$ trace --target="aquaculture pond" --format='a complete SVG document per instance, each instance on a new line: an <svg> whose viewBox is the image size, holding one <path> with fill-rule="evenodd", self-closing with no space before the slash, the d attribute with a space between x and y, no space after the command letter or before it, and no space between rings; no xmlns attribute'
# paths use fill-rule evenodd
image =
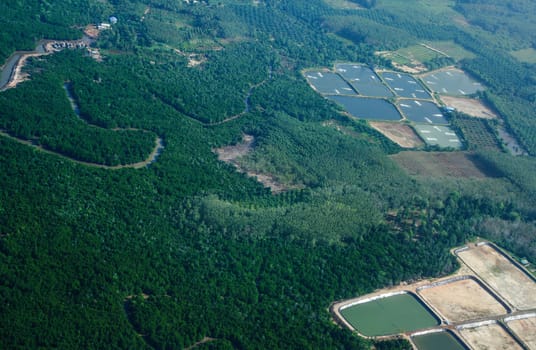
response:
<svg viewBox="0 0 536 350"><path fill-rule="evenodd" d="M335 65L336 71L358 91L360 95L378 97L390 97L394 96L390 89L385 85L374 71L366 66L349 63Z"/></svg>
<svg viewBox="0 0 536 350"><path fill-rule="evenodd" d="M419 350L463 350L467 349L458 339L449 332L445 331L437 332L420 335L412 337L412 340Z"/></svg>
<svg viewBox="0 0 536 350"><path fill-rule="evenodd" d="M328 94L345 95L358 95L345 80L341 78L338 74L330 72L322 71L305 71L305 76L310 85L313 86L316 91L324 95Z"/></svg>
<svg viewBox="0 0 536 350"><path fill-rule="evenodd" d="M391 335L435 326L439 325L439 321L414 295L407 293L392 296L382 297L347 307L340 310L343 317L361 334L365 336L376 336Z"/></svg>
<svg viewBox="0 0 536 350"><path fill-rule="evenodd" d="M431 99L431 95L427 92L423 85L412 76L408 74L393 72L382 72L381 75L384 80L398 96L406 98L427 99Z"/></svg>
<svg viewBox="0 0 536 350"><path fill-rule="evenodd" d="M415 124L413 126L418 135L429 145L434 146L438 146L442 148L449 148L460 149L462 145L461 141L453 130L447 126L441 126L429 124Z"/></svg>
<svg viewBox="0 0 536 350"><path fill-rule="evenodd" d="M438 124L447 125L448 122L437 105L431 102L426 101L410 100L402 100L397 103L401 111L405 116L409 120L416 123L421 123Z"/></svg>
<svg viewBox="0 0 536 350"><path fill-rule="evenodd" d="M365 98L332 95L326 97L341 105L349 113L357 118L369 120L382 120L397 121L401 119L401 115L393 105L387 101L382 99Z"/></svg>
<svg viewBox="0 0 536 350"><path fill-rule="evenodd" d="M424 75L422 79L425 83L432 91L447 95L460 96L473 94L484 89L482 85L474 80L461 70L455 69L446 70L434 72Z"/></svg>

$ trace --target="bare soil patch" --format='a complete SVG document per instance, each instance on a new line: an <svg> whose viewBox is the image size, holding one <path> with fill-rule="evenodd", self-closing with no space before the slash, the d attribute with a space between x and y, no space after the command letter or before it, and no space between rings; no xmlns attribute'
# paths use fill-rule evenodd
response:
<svg viewBox="0 0 536 350"><path fill-rule="evenodd" d="M458 322L498 315L506 314L507 310L491 295L485 290L473 279L465 279L421 290L419 294L431 304L445 317L452 322Z"/></svg>
<svg viewBox="0 0 536 350"><path fill-rule="evenodd" d="M527 318L511 321L506 324L513 330L518 337L525 343L529 349L536 349L536 317Z"/></svg>
<svg viewBox="0 0 536 350"><path fill-rule="evenodd" d="M481 178L492 177L494 174L481 167L473 158L471 154L463 152L420 152L404 151L390 157L394 160L411 175L434 177L442 177Z"/></svg>
<svg viewBox="0 0 536 350"><path fill-rule="evenodd" d="M239 172L246 173L248 176L256 178L262 184L271 189L271 193L280 193L290 189L291 186L278 182L272 174L262 173L245 168L240 161L240 158L246 155L253 150L254 137L250 135L243 135L243 142L235 145L214 149L213 151L218 155L218 159L227 163L231 164L236 167Z"/></svg>
<svg viewBox="0 0 536 350"><path fill-rule="evenodd" d="M466 264L485 282L495 291L501 296L507 300L511 305L520 310L526 310L536 307L536 283L510 261L501 254L490 245L482 245L474 248L459 252L457 254L460 258Z"/></svg>
<svg viewBox="0 0 536 350"><path fill-rule="evenodd" d="M489 119L497 119L499 118L497 114L478 100L460 97L445 96L441 96L441 100L448 106L452 107L459 111L474 117Z"/></svg>
<svg viewBox="0 0 536 350"><path fill-rule="evenodd" d="M411 127L407 125L398 123L378 122L369 122L370 126L377 130L385 136L402 147L407 148L416 148L423 147L424 143L418 136Z"/></svg>
<svg viewBox="0 0 536 350"><path fill-rule="evenodd" d="M254 137L250 135L243 135L243 142L235 145L214 149L214 152L218 155L218 159L227 163L230 163L238 167L240 165L236 161L238 158L246 155L252 150L252 146L254 141Z"/></svg>
<svg viewBox="0 0 536 350"><path fill-rule="evenodd" d="M523 349L506 331L503 327L498 324L492 324L490 325L482 326L473 328L469 328L460 330L460 333L473 349L502 349L506 350Z"/></svg>

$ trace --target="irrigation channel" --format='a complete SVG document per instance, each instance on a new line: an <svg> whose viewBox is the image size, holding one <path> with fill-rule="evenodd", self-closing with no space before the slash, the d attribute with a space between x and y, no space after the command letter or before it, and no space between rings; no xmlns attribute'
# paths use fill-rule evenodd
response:
<svg viewBox="0 0 536 350"><path fill-rule="evenodd" d="M1 68L0 81L0 92L15 87L18 83L22 81L21 71L27 58L51 54L58 51L47 48L53 43L59 42L54 40L40 40L33 51L18 51L12 54ZM135 163L116 165L113 166L83 161L78 160L55 151L48 150L27 140L21 139L8 134L6 131L0 130L0 135L21 143L35 148L43 152L56 155L63 158L68 159L76 163L98 168L109 169L116 169L131 168L138 169L143 168L156 161L158 157L164 148L164 141L160 136L156 136L154 148L146 159ZM79 108L73 96L70 85L67 81L63 86L72 108L77 117L87 123L80 115ZM60 49L79 46L86 47L90 45L93 40L85 35L82 39L73 42L67 41L63 41L64 45L60 45ZM128 130L135 131L151 132L148 130L133 128L118 128L114 131ZM89 126L98 127L96 126L88 123Z"/></svg>

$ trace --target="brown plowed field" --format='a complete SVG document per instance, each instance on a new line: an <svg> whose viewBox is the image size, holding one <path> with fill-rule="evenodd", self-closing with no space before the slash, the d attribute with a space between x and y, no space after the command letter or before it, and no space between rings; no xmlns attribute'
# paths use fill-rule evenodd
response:
<svg viewBox="0 0 536 350"><path fill-rule="evenodd" d="M423 142L414 131L412 128L407 125L398 123L380 122L369 122L370 126L378 131L388 138L402 147L407 148L419 148L424 146Z"/></svg>
<svg viewBox="0 0 536 350"><path fill-rule="evenodd" d="M459 111L474 117L489 119L498 119L498 115L486 106L479 100L460 97L444 96L439 97L447 106L452 107Z"/></svg>
<svg viewBox="0 0 536 350"><path fill-rule="evenodd" d="M511 305L520 310L524 310L536 308L536 283L495 249L487 244L476 248L462 251L457 254L463 262L469 266L477 275L500 295L504 298L509 301Z"/></svg>
<svg viewBox="0 0 536 350"><path fill-rule="evenodd" d="M473 349L515 350L517 349L522 350L522 347L505 331L503 327L498 324L489 325L466 329L460 330L462 336Z"/></svg>
<svg viewBox="0 0 536 350"><path fill-rule="evenodd" d="M452 322L458 322L481 318L489 317L508 313L507 311L496 299L485 290L473 279L466 279L445 284L421 290L419 294L438 310L442 315Z"/></svg>
<svg viewBox="0 0 536 350"><path fill-rule="evenodd" d="M406 170L409 175L414 175L432 177L439 177L446 176L451 177L474 178L483 178L491 176L492 174L485 172L473 160L470 154L462 152L415 152L405 151L392 156L392 159L396 161L400 166Z"/></svg>
<svg viewBox="0 0 536 350"><path fill-rule="evenodd" d="M521 319L508 322L507 324L515 333L525 344L529 349L536 350L536 316L531 318Z"/></svg>

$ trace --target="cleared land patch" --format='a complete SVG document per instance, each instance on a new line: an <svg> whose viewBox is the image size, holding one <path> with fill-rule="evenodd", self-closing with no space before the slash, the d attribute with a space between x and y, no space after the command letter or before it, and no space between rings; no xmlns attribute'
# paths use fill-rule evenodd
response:
<svg viewBox="0 0 536 350"><path fill-rule="evenodd" d="M476 273L492 288L501 296L510 302L516 308L520 310L524 310L536 307L536 282L509 261L505 256L489 245L483 245L477 248L458 252L457 254L463 262L469 266Z"/></svg>
<svg viewBox="0 0 536 350"><path fill-rule="evenodd" d="M242 143L230 146L221 147L213 150L218 156L218 159L224 162L231 164L236 167L239 172L246 173L248 176L256 178L262 184L270 189L272 193L280 193L295 187L284 184L276 180L274 176L270 174L262 173L245 168L240 161L240 158L248 155L253 149L253 145L255 140L253 136L249 135L243 135Z"/></svg>
<svg viewBox="0 0 536 350"><path fill-rule="evenodd" d="M481 178L490 177L495 174L485 171L474 159L472 155L464 152L414 152L404 151L390 157L394 160L411 175L430 177L439 177L446 176L451 177L474 178Z"/></svg>
<svg viewBox="0 0 536 350"><path fill-rule="evenodd" d="M517 349L522 350L522 348L507 332L499 323L493 323L492 324L480 326L472 328L467 328L459 330L460 333L466 342L474 349L497 349L512 350Z"/></svg>
<svg viewBox="0 0 536 350"><path fill-rule="evenodd" d="M441 100L446 106L451 107L461 112L475 117L487 119L499 119L496 113L486 106L479 100L461 97L447 96L444 95L440 97Z"/></svg>
<svg viewBox="0 0 536 350"><path fill-rule="evenodd" d="M419 291L419 295L431 304L445 317L452 322L459 322L474 319L488 317L507 313L507 310L475 280L471 278L459 280L423 289Z"/></svg>
<svg viewBox="0 0 536 350"><path fill-rule="evenodd" d="M385 122L369 122L370 126L377 130L385 136L396 143L402 147L407 148L418 148L424 146L424 144L411 127L405 124Z"/></svg>
<svg viewBox="0 0 536 350"><path fill-rule="evenodd" d="M536 349L536 316L534 317L519 319L507 322L508 327L522 340L529 349Z"/></svg>

